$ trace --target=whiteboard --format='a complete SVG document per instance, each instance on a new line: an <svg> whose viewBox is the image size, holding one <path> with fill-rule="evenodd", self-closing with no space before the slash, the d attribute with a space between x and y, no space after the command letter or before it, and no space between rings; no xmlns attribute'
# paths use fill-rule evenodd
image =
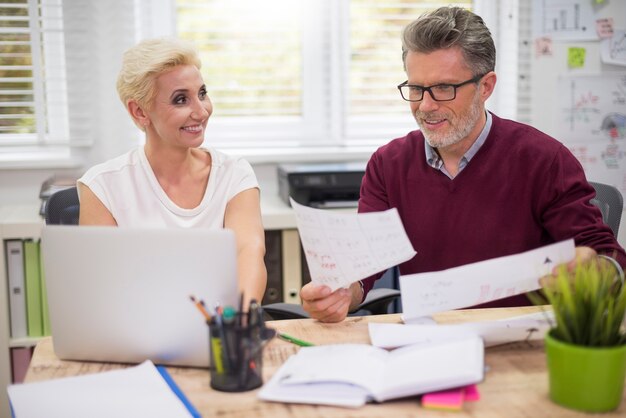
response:
<svg viewBox="0 0 626 418"><path fill-rule="evenodd" d="M619 188L623 195L626 196L626 73L616 74L590 76L563 76L558 79L558 94L559 106L556 115L556 137L569 148L582 164L587 176L591 180L611 184Z"/></svg>

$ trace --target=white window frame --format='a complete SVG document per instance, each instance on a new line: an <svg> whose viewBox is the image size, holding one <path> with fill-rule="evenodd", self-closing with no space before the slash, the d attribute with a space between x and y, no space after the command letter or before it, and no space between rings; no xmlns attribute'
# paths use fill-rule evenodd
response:
<svg viewBox="0 0 626 418"><path fill-rule="evenodd" d="M348 86L344 81L349 67L347 27L342 22L349 12L349 0L293 0L302 1L307 9L303 37L307 47L302 58L303 65L308 71L303 72L304 100L303 117L270 127L265 123L251 123L243 127L237 122L215 118L208 125L207 144L244 156L254 163L272 163L284 161L306 161L367 159L373 150L392 139L417 128L407 105L406 118L388 118L363 120L346 118L347 111L346 95L341 91ZM116 76L108 72L119 63L111 61L119 53L107 46L97 43L92 46L94 56L107 58L106 86L99 86L99 96L93 98L105 112L97 113L99 109L87 109L74 99L68 101L72 118L68 124L68 115L51 115L50 123L58 123L59 132L69 128L71 137L60 135L47 138L32 147L14 148L0 147L0 168L11 166L6 164L8 151L14 151L15 166L43 166L47 157L51 166L76 166L82 163L88 165L119 155L124 148L132 146L127 136L140 138L139 132L134 130L109 83ZM122 33L124 41L131 45L141 39L158 36L172 36L175 32L174 0L133 0L132 3L116 4L117 11L126 10L134 21L134 39ZM511 26L501 21L504 6L516 8L519 0L474 0L474 8L478 14L484 17L494 36L498 53L498 68L502 68L505 61L503 54L505 46L500 38L502 31L509 31L508 43L517 38ZM517 97L517 73L508 75L498 70L499 82L493 98L487 104L488 109L500 114L501 98ZM66 72L63 61L54 66L56 77L46 83L46 96L58 98L64 95L84 94L86 90L64 89ZM76 7L83 4L86 12L94 12L95 0L42 0L46 3L55 4L66 1ZM92 115L85 126L76 126L76 113L88 111ZM92 138L74 134L77 130L89 127ZM325 37L319 37L319 28L321 24L330 25ZM64 162L68 148L78 160ZM45 57L47 66L59 55L51 52L51 57ZM508 77L513 81L507 88L502 82ZM111 23L104 19L98 19L98 24ZM102 63L93 62L101 72ZM54 156L46 155L54 150L58 151ZM52 74L47 67L46 75ZM330 73L323 68L332 68Z"/></svg>
<svg viewBox="0 0 626 418"><path fill-rule="evenodd" d="M36 126L36 132L29 134L0 134L0 168L10 168L45 167L52 162L55 166L70 167L77 165L70 160L65 61L61 14L61 0L28 0L29 22L31 37L31 55L33 71L33 89ZM42 29L40 25L39 8L41 4Z"/></svg>

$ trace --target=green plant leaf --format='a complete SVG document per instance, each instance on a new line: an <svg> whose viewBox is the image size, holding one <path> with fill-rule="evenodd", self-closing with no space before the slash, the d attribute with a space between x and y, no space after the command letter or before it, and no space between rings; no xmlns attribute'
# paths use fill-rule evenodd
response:
<svg viewBox="0 0 626 418"><path fill-rule="evenodd" d="M626 333L623 327L623 323L626 313L626 286L615 286L615 271L612 265L594 263L578 264L573 272L563 268L559 269L556 278L542 290L545 299L536 294L528 296L534 304L545 304L545 300L552 306L554 317L553 329L552 333L555 338L571 344L602 347L619 345L626 343Z"/></svg>

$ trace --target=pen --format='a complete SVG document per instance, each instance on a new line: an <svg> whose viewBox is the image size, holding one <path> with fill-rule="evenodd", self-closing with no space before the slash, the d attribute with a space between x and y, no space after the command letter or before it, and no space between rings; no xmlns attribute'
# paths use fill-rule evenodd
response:
<svg viewBox="0 0 626 418"><path fill-rule="evenodd" d="M216 310L216 324L218 332L220 336L222 350L221 353L225 362L225 368L227 372L232 370L231 356L230 352L231 348L229 342L227 338L226 331L222 313L223 311L221 306L217 303Z"/></svg>
<svg viewBox="0 0 626 418"><path fill-rule="evenodd" d="M222 308L222 314L221 316L224 342L223 342L226 353L225 354L228 359L230 366L236 370L238 366L238 362L241 356L240 335L239 327L236 321L237 317L237 312L233 306L226 306Z"/></svg>
<svg viewBox="0 0 626 418"><path fill-rule="evenodd" d="M292 343L302 347L314 346L314 344L309 342L304 341L293 337L287 334L278 331L277 336L280 338L284 340Z"/></svg>
<svg viewBox="0 0 626 418"><path fill-rule="evenodd" d="M211 316L205 308L203 301L197 299L192 295L189 296L191 300L197 308L203 315L206 321L209 322L211 321Z"/></svg>

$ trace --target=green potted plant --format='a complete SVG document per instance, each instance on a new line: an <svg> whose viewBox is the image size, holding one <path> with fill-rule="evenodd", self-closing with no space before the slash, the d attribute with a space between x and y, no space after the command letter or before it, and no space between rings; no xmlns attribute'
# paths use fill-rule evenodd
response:
<svg viewBox="0 0 626 418"><path fill-rule="evenodd" d="M550 398L556 403L569 408L589 412L600 412L613 410L619 407L623 394L626 366L626 334L623 323L626 311L626 285L621 285L616 277L614 267L607 264L589 263L578 265L574 271L568 271L564 268L543 288L544 298L551 304L554 315L553 327L546 335L545 341L549 378ZM534 296L535 303L539 302L538 296Z"/></svg>

